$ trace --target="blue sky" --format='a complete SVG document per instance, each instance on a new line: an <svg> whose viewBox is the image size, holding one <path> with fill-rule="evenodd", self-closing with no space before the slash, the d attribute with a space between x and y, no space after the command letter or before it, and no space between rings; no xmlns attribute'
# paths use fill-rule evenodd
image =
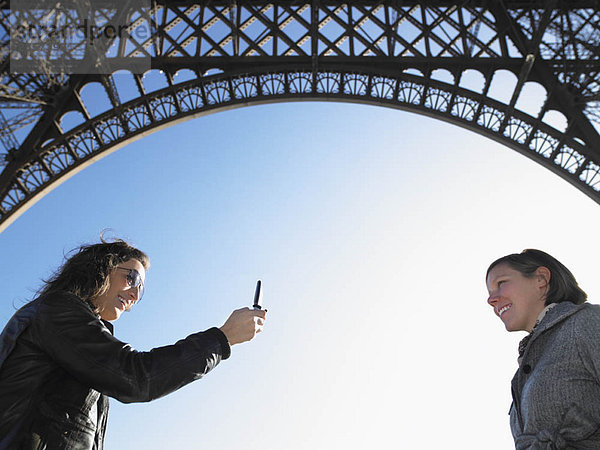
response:
<svg viewBox="0 0 600 450"><path fill-rule="evenodd" d="M264 331L255 341L234 347L231 357L203 379L150 404L123 405L112 400L106 448L190 448L232 449L393 448L429 449L434 448L511 448L512 442L508 425L509 383L516 366L516 346L522 334L507 333L486 303L484 276L488 264L497 257L531 247L549 251L572 270L594 304L599 299L595 261L600 245L594 238L600 217L598 205L562 179L517 153L464 129L403 111L355 104L297 102L250 107L217 113L173 126L137 141L95 163L56 188L0 234L0 280L4 302L0 317L3 324L61 262L64 253L81 243L96 241L104 228L144 249L152 259L144 300L115 324L115 335L141 351L168 344L191 333L222 324L232 310L251 303L256 279L263 279L263 301L270 314Z"/></svg>

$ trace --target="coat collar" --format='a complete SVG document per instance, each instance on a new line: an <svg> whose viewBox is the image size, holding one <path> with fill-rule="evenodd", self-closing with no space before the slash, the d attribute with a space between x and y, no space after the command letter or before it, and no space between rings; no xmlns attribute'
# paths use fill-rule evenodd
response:
<svg viewBox="0 0 600 450"><path fill-rule="evenodd" d="M585 303L578 305L568 301L560 302L553 308L549 310L538 325L532 332L527 347L530 347L532 342L536 340L543 333L582 309L587 307L588 303ZM524 354L525 355L527 348Z"/></svg>
<svg viewBox="0 0 600 450"><path fill-rule="evenodd" d="M3 330L0 334L0 368L15 346L18 338L29 325L36 313L42 297L40 297L26 304L18 310L8 322ZM110 322L102 320L97 314L96 316L106 327L114 336L114 327ZM87 302L83 302L90 308L90 312L94 314L93 309ZM74 295L66 292L59 292L63 295Z"/></svg>

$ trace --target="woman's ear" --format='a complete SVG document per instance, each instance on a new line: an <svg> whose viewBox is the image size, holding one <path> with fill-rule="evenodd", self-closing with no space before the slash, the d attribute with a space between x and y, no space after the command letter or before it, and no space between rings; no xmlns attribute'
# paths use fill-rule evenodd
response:
<svg viewBox="0 0 600 450"><path fill-rule="evenodd" d="M539 283L539 287L547 289L549 287L549 283L551 278L551 273L549 269L543 266L540 266L536 271L535 276Z"/></svg>

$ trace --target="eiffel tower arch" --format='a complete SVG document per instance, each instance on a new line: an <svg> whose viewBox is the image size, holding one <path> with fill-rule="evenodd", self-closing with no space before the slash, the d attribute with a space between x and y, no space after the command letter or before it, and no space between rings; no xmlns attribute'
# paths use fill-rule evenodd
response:
<svg viewBox="0 0 600 450"><path fill-rule="evenodd" d="M55 7L26 6L11 10L6 0L0 0L1 19L0 148L0 232L54 187L103 156L161 128L221 110L257 104L303 100L348 101L396 108L435 117L491 138L545 166L600 204L600 1L584 0L473 0L451 1L433 0L341 1L159 0L145 1L84 0ZM79 32L62 38L60 45L28 36L43 46L32 52L16 44L26 30L47 34L50 21ZM543 95L535 109L522 107L532 85ZM501 85L502 96L495 95L502 74L513 82ZM95 36L87 25L98 24Z"/></svg>

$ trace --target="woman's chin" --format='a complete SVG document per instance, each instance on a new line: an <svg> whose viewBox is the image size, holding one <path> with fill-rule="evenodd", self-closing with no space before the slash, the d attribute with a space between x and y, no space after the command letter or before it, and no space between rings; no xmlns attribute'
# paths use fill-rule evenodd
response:
<svg viewBox="0 0 600 450"><path fill-rule="evenodd" d="M103 320L108 321L114 321L118 319L122 313L121 309L115 308L113 310L109 311L103 311L100 316Z"/></svg>

